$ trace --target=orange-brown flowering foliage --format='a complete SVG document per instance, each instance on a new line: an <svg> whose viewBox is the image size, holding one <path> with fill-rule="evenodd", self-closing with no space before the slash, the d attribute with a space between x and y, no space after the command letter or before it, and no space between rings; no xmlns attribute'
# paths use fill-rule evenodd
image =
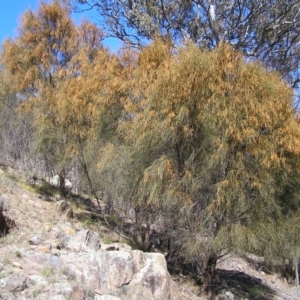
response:
<svg viewBox="0 0 300 300"><path fill-rule="evenodd" d="M31 114L34 121L38 141L37 148L41 151L53 153L63 165L75 156L81 153L88 140L93 139L93 135L100 122L104 128L108 121L102 118L103 112L108 110L117 102L111 97L113 85L118 73L119 65L117 61L101 43L103 36L101 31L87 20L77 27L70 17L70 11L56 0L49 4L42 2L37 12L27 11L23 16L19 29L19 36L14 40L8 40L4 43L1 61L16 92L21 95L22 101L20 108L23 112Z"/></svg>
<svg viewBox="0 0 300 300"><path fill-rule="evenodd" d="M297 222L300 199L297 189L299 185L300 129L293 108L293 92L280 78L279 74L267 72L260 64L245 62L242 55L224 43L213 51L203 50L191 45L175 49L162 41L157 41L139 53L136 65L128 84L130 90L126 112L131 117L119 123L119 133L125 142L121 146L109 145L99 164L100 170L109 168L119 180L114 182L116 191L122 190L134 205L138 217L146 223L162 218L168 226L169 237L175 239L176 248L189 261L199 265L204 275L203 284L209 284L218 257L226 251L237 250L249 251L263 255L270 260L280 257L291 257L299 247L299 238L295 236L299 226ZM117 159L111 161L110 154Z"/></svg>

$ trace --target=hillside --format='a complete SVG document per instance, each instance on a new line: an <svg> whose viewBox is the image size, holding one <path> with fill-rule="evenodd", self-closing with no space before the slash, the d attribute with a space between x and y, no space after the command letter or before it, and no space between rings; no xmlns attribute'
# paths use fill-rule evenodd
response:
<svg viewBox="0 0 300 300"><path fill-rule="evenodd" d="M45 199L18 174L12 169L0 170L0 193L4 215L11 220L7 223L11 228L8 234L0 239L0 299L95 299L146 299L164 297L175 300L234 299L299 299L295 285L290 285L277 274L267 274L256 258L243 258L232 255L218 265L217 275L214 280L211 296L197 296L198 287L194 285L192 280L181 275L172 275L169 281L169 275L164 268L165 262L161 254L144 254L139 251L132 251L135 245L127 246L125 240L105 226L100 214L93 202L87 197L78 197L69 201L73 213L73 217L61 209L63 201L58 197ZM120 269L118 264L114 265L117 260L121 260L120 255L133 257L132 253L137 254L147 265L151 256L152 261L148 265L153 267L151 281L147 281L150 275L139 271L146 268L136 269L130 281L124 281L120 286L119 281L131 272L129 267L130 261L126 260ZM104 263L98 262L100 267L93 271L93 257L97 257L95 253L108 259L111 255L115 260L103 267ZM136 294L130 294L130 286L135 284L133 290L138 292L141 285L143 288L141 298ZM101 273L100 279L101 284L94 279L95 272ZM82 242L82 235L89 235L89 240ZM104 280L109 272L111 276L109 280ZM138 275L142 278L140 282L136 282ZM149 282L149 295L146 289ZM84 268L90 263L90 269ZM101 250L98 249L100 239Z"/></svg>

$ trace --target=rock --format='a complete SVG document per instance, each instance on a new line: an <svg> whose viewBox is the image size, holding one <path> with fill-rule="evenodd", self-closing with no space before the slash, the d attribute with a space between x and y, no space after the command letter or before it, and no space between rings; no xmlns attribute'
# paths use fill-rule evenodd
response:
<svg viewBox="0 0 300 300"><path fill-rule="evenodd" d="M98 233L87 230L82 230L70 237L67 237L63 242L63 246L72 251L80 252L81 251L96 251L100 249L100 242Z"/></svg>
<svg viewBox="0 0 300 300"><path fill-rule="evenodd" d="M227 299L232 300L234 300L234 296L233 293L232 293L229 291L228 290L225 294L227 297Z"/></svg>
<svg viewBox="0 0 300 300"><path fill-rule="evenodd" d="M29 242L31 245L39 245L43 240L42 234L40 233L37 234L30 239Z"/></svg>
<svg viewBox="0 0 300 300"><path fill-rule="evenodd" d="M66 298L65 296L58 294L53 293L54 296L55 294L54 298L55 296L55 300L68 300L71 298ZM45 300L51 299L51 297L50 299L48 294L44 297L40 299Z"/></svg>
<svg viewBox="0 0 300 300"><path fill-rule="evenodd" d="M61 225L54 227L51 230L51 234L53 238L57 239L61 239L66 237L67 236L75 235L76 231L74 228L67 224L61 224Z"/></svg>
<svg viewBox="0 0 300 300"><path fill-rule="evenodd" d="M63 282L61 283L56 283L49 285L43 289L43 292L38 299L46 300L50 299L61 300L67 300L72 299L71 296L73 292L73 288L70 283Z"/></svg>
<svg viewBox="0 0 300 300"><path fill-rule="evenodd" d="M51 253L52 248L51 245L52 244L42 244L38 246L36 246L38 247L34 250L38 252Z"/></svg>
<svg viewBox="0 0 300 300"><path fill-rule="evenodd" d="M76 286L72 288L72 291L70 296L69 299L76 300L83 300L85 299L84 292L78 287Z"/></svg>
<svg viewBox="0 0 300 300"><path fill-rule="evenodd" d="M35 275L30 275L28 278L28 283L34 285L38 285L45 286L49 285L49 282L45 279L46 278L41 276Z"/></svg>
<svg viewBox="0 0 300 300"><path fill-rule="evenodd" d="M46 181L51 185L55 187L60 187L60 177L59 175L55 175L55 176L49 178L48 176L46 179ZM64 179L64 181L65 189L70 191L72 189L73 185L68 179Z"/></svg>
<svg viewBox="0 0 300 300"><path fill-rule="evenodd" d="M59 257L50 253L36 252L31 251L28 253L23 253L22 257L24 261L23 264L27 264L31 266L32 269L39 269L47 267L51 267L56 269L60 269L63 265Z"/></svg>
<svg viewBox="0 0 300 300"><path fill-rule="evenodd" d="M138 250L128 251L107 251L100 249L99 251L91 253L73 253L63 254L59 257L68 269L68 273L76 280L80 280L87 283L90 289L99 289L97 299L106 299L98 297L104 295L117 296L122 295L122 299L133 300L159 300L164 299L166 300L170 298L170 276L167 270L166 262L164 256L158 253L144 253Z"/></svg>
<svg viewBox="0 0 300 300"><path fill-rule="evenodd" d="M5 194L12 195L13 193L13 189L9 187L8 186L5 190Z"/></svg>
<svg viewBox="0 0 300 300"><path fill-rule="evenodd" d="M12 266L16 267L20 269L22 269L22 267L21 263L17 262L12 262Z"/></svg>
<svg viewBox="0 0 300 300"><path fill-rule="evenodd" d="M146 259L145 264L135 275L133 279L129 284L124 287L127 296L123 299L129 300L156 299L170 299L170 276L167 270L166 262L164 256L159 253L143 253ZM138 265L141 261L137 255L138 261ZM133 253L138 250L134 250Z"/></svg>
<svg viewBox="0 0 300 300"><path fill-rule="evenodd" d="M235 298L233 293L229 291L225 291L223 290L221 294L218 296L218 300L234 300Z"/></svg>
<svg viewBox="0 0 300 300"><path fill-rule="evenodd" d="M0 286L10 293L20 292L21 291L25 289L26 289L26 277L22 275L16 274L12 275L7 278L3 278L6 280L4 282L1 280Z"/></svg>
<svg viewBox="0 0 300 300"><path fill-rule="evenodd" d="M64 233L67 235L74 235L76 232L77 231L73 228L69 226L65 226L62 228Z"/></svg>
<svg viewBox="0 0 300 300"><path fill-rule="evenodd" d="M265 276L267 274L263 271L259 271L259 273L263 276Z"/></svg>
<svg viewBox="0 0 300 300"><path fill-rule="evenodd" d="M95 295L94 300L122 300L121 298L109 295Z"/></svg>
<svg viewBox="0 0 300 300"><path fill-rule="evenodd" d="M39 209L42 209L43 207L43 205L41 203L31 200L32 199L28 200L26 199L26 201L30 207L35 207ZM22 198L27 198L28 197L24 197Z"/></svg>

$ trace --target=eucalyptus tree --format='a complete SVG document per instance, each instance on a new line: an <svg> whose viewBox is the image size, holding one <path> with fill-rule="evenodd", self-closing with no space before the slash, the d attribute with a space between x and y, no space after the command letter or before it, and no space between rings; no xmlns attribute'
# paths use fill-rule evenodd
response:
<svg viewBox="0 0 300 300"><path fill-rule="evenodd" d="M299 86L300 79L299 75L300 41L300 0L294 0L200 0L143 0L68 0L77 11L89 9L96 10L99 16L99 21L109 36L113 36L135 45L143 45L158 36L168 36L179 43L185 40L190 40L201 47L214 48L221 42L226 42L230 44L249 58L257 59L265 63L266 67L279 71L294 89Z"/></svg>

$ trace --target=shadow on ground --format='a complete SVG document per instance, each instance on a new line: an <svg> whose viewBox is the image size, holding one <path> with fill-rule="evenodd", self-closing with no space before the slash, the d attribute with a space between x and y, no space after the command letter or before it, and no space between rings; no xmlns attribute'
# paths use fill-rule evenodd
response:
<svg viewBox="0 0 300 300"><path fill-rule="evenodd" d="M211 293L214 295L220 295L226 292L230 291L234 295L234 299L264 300L269 300L274 299L275 292L266 286L262 284L261 279L250 276L242 272L236 271L217 269L216 271L216 275L211 287Z"/></svg>

